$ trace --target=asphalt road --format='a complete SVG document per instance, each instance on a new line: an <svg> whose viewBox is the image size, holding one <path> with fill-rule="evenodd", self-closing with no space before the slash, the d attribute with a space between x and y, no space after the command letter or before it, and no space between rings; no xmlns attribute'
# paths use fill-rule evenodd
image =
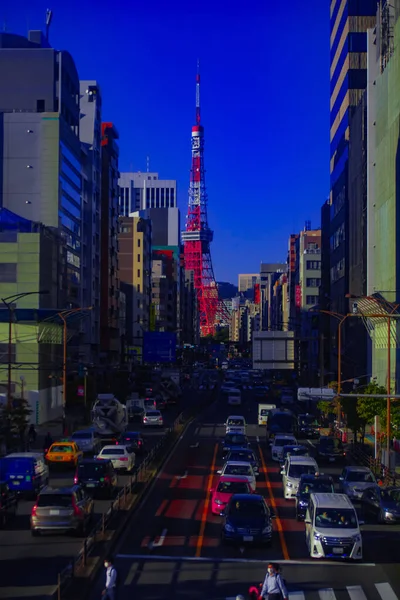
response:
<svg viewBox="0 0 400 600"><path fill-rule="evenodd" d="M0 598L28 598L41 597L52 594L57 583L57 575L71 560L78 553L82 546L83 539L67 535L57 535L48 534L35 538L31 537L29 518L34 502L21 500L19 504L16 520L11 521L5 530L0 530ZM165 425L163 429L145 429L139 424L133 423L131 429L135 431L143 431L147 451L153 447L182 410L191 404L198 393L188 389L182 401L181 407L173 407L164 413ZM69 485L73 482L74 471L52 474L50 484L55 487ZM110 500L95 500L95 512L98 519L110 506ZM125 475L119 475L119 485L122 487L128 483L130 477ZM141 457L137 457L138 465Z"/></svg>
<svg viewBox="0 0 400 600"><path fill-rule="evenodd" d="M221 518L210 513L210 491L221 463L219 442L224 434L223 422L229 414L241 412L237 408L233 410L220 402L208 409L199 421L191 425L160 473L143 505L120 541L116 554L116 565L120 573L121 588L118 600L164 598L227 598L246 591L246 586L262 580L267 560L274 560L283 564L285 575L293 593L298 592L295 600L303 600L304 597L323 600L373 600L398 600L400 596L400 570L394 561L400 561L399 542L399 526L367 525L363 527L364 561L360 565L310 560L306 551L304 525L295 519L294 502L284 500L278 464L270 461L265 439L265 430L257 425L256 403L249 392L242 410L248 422L248 434L254 448L259 454L263 468L257 483L258 492L265 496L277 515L274 525L274 536L271 548L248 547L244 548L226 547L220 543ZM101 577L94 589L92 599L99 598L105 577ZM341 467L326 467L322 472L331 474L338 480ZM360 586L347 591L347 586ZM377 588L374 584L387 584ZM333 592L320 592L332 588Z"/></svg>

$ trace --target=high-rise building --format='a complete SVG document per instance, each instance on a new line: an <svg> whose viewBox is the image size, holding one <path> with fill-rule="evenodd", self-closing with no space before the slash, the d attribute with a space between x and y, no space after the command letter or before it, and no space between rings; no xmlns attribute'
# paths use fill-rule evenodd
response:
<svg viewBox="0 0 400 600"><path fill-rule="evenodd" d="M119 208L121 216L128 216L133 212L146 209L167 208L177 208L177 184L175 180L160 180L158 173L143 172L122 172L119 180L120 192Z"/></svg>
<svg viewBox="0 0 400 600"><path fill-rule="evenodd" d="M261 263L260 272L260 293L261 315L261 330L266 331L272 329L272 309L273 287L275 283L283 273L287 273L287 265L283 263Z"/></svg>
<svg viewBox="0 0 400 600"><path fill-rule="evenodd" d="M249 290L253 290L255 284L259 282L259 278L260 278L259 274L239 274L238 277L238 291L243 293L248 291Z"/></svg>
<svg viewBox="0 0 400 600"><path fill-rule="evenodd" d="M80 111L79 104L80 87L77 71L72 57L68 52L55 50L49 46L41 31L30 31L27 38L15 34L0 33L0 158L0 205L25 218L61 230L66 243L67 271L67 307L80 307L82 300L82 270L81 266L82 226L82 209L81 205L82 183L81 145L79 138Z"/></svg>
<svg viewBox="0 0 400 600"><path fill-rule="evenodd" d="M119 220L118 210L119 188L118 183L119 175L118 166L119 150L117 141L119 136L115 126L109 122L103 122L101 126L102 133L101 144L102 177L101 182L101 241L100 266L101 288L100 319L100 336L101 358L109 365L115 365L119 363L121 350L120 343L119 283L118 242Z"/></svg>
<svg viewBox="0 0 400 600"><path fill-rule="evenodd" d="M101 108L102 104L100 89L96 81L80 81L80 109L81 113L80 128L82 175L82 208L83 212L82 225L82 306L92 308L86 319L82 322L83 335L80 349L82 362L86 364L98 364L100 343L100 258L101 236Z"/></svg>

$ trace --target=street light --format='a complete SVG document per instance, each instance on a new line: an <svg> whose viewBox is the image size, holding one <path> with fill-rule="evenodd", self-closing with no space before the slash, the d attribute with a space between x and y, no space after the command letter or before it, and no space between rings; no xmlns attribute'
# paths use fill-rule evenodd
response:
<svg viewBox="0 0 400 600"><path fill-rule="evenodd" d="M5 298L1 298L1 300L8 310L9 316L8 346L8 397L7 402L8 410L11 410L12 404L11 384L12 372L12 329L13 319L14 303L19 300L27 296L34 295L38 295L47 294L51 293L47 290L39 290L41 291L36 291L16 294Z"/></svg>

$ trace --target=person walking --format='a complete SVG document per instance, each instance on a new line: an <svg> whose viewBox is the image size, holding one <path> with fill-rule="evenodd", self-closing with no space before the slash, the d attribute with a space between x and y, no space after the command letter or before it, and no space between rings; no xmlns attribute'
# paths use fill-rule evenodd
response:
<svg viewBox="0 0 400 600"><path fill-rule="evenodd" d="M270 563L268 565L267 573L265 577L260 596L269 600L288 600L288 594L286 586L280 573L279 572L279 568L276 564Z"/></svg>
<svg viewBox="0 0 400 600"><path fill-rule="evenodd" d="M117 571L110 558L106 558L104 561L104 566L106 570L106 579L105 588L102 593L103 600L116 600L117 584L118 575Z"/></svg>

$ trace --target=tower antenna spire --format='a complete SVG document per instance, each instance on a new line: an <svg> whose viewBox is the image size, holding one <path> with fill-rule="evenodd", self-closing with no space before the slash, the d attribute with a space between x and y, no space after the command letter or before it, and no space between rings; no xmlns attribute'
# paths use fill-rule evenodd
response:
<svg viewBox="0 0 400 600"><path fill-rule="evenodd" d="M201 120L200 105L200 61L198 58L197 63L196 85L196 125L200 125Z"/></svg>

